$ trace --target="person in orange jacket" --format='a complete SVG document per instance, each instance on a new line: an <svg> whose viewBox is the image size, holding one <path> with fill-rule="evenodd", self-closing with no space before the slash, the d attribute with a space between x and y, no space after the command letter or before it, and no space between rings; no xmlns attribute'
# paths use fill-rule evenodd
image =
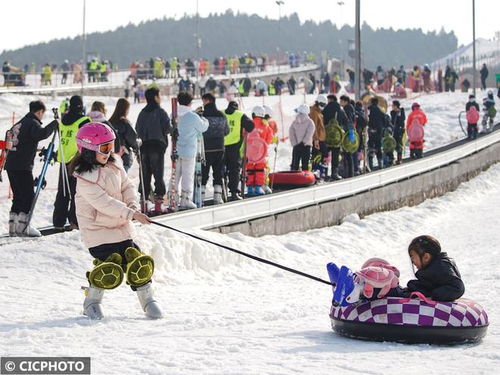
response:
<svg viewBox="0 0 500 375"><path fill-rule="evenodd" d="M268 148L273 139L273 132L271 128L265 120L265 109L261 106L255 106L252 110L252 116L255 127L253 131L248 134L246 140L246 153L245 153L247 161L246 166L246 174L247 196L264 195L265 193L262 187L265 183L265 169L267 164Z"/></svg>
<svg viewBox="0 0 500 375"><path fill-rule="evenodd" d="M411 109L412 107L412 112L408 115L407 121L406 128L410 144L410 158L414 159L423 157L424 137L424 127L427 123L427 118L425 114L421 109L419 103L413 103Z"/></svg>

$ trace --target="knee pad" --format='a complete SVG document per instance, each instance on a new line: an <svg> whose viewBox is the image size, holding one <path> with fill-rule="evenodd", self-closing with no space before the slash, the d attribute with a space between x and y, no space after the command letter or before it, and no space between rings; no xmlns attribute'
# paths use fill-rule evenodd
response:
<svg viewBox="0 0 500 375"><path fill-rule="evenodd" d="M126 273L127 283L133 287L138 287L147 284L152 278L154 271L154 261L152 257L141 252L137 248L130 247L125 250L125 255L127 262L127 266Z"/></svg>
<svg viewBox="0 0 500 375"><path fill-rule="evenodd" d="M95 287L105 289L113 289L117 287L122 283L124 276L123 270L121 266L122 258L118 253L112 253L104 262L96 258L93 263L95 266L92 271L87 272L86 276L90 284Z"/></svg>

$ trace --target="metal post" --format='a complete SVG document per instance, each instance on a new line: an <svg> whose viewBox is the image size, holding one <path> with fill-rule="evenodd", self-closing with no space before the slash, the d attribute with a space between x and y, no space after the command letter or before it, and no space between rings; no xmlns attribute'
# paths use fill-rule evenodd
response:
<svg viewBox="0 0 500 375"><path fill-rule="evenodd" d="M197 57L197 61L199 65L200 59L201 39L199 33L199 0L197 0L196 3L196 37ZM197 68L196 76L198 76L199 69Z"/></svg>
<svg viewBox="0 0 500 375"><path fill-rule="evenodd" d="M278 6L279 11L278 24L278 45L276 49L277 49L277 55L278 71L278 75L280 72L280 55L281 35L281 5L283 5L285 1L279 0L275 2Z"/></svg>
<svg viewBox="0 0 500 375"><path fill-rule="evenodd" d="M86 29L85 31L86 25L86 0L83 0L83 22L82 43L82 72L81 91L81 95L83 98L84 90L84 85L86 77L85 78L86 66Z"/></svg>
<svg viewBox="0 0 500 375"><path fill-rule="evenodd" d="M359 100L361 92L361 47L360 16L360 0L356 0L355 19L355 48L356 52L355 61L355 100Z"/></svg>
<svg viewBox="0 0 500 375"><path fill-rule="evenodd" d="M476 94L476 85L477 87L476 78L476 47L475 26L475 0L472 0L472 13L473 33L473 91L474 97Z"/></svg>

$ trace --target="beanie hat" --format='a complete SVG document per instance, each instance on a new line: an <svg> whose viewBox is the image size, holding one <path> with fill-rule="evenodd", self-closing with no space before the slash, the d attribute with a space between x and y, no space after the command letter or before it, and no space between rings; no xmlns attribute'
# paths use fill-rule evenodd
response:
<svg viewBox="0 0 500 375"><path fill-rule="evenodd" d="M79 108L83 108L83 101L80 95L75 95L70 98L70 108L78 109Z"/></svg>

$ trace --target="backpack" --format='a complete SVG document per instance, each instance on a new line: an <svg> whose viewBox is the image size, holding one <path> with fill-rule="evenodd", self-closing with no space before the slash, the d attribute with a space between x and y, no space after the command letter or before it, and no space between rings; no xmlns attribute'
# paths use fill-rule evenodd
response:
<svg viewBox="0 0 500 375"><path fill-rule="evenodd" d="M395 139L391 134L390 132L386 132L386 134L385 134L382 142L382 146L385 153L393 153L396 148L397 143Z"/></svg>
<svg viewBox="0 0 500 375"><path fill-rule="evenodd" d="M353 130L355 138L354 142L350 142L348 134L349 133L345 132L344 133L341 146L344 151L351 154L357 151L359 147L359 136L355 129Z"/></svg>
<svg viewBox="0 0 500 375"><path fill-rule="evenodd" d="M246 157L249 163L261 163L265 162L267 154L268 147L264 139L261 138L258 130L254 129L253 131L247 134L246 139Z"/></svg>
<svg viewBox="0 0 500 375"><path fill-rule="evenodd" d="M466 118L468 123L471 124L477 124L480 118L480 115L476 107L472 105L466 113Z"/></svg>
<svg viewBox="0 0 500 375"><path fill-rule="evenodd" d="M415 118L410 125L407 130L408 130L408 137L410 142L422 142L424 137L424 129L423 125L421 125L417 118Z"/></svg>
<svg viewBox="0 0 500 375"><path fill-rule="evenodd" d="M497 111L495 107L494 106L490 106L488 110L488 117L489 115L490 119L493 119L496 115Z"/></svg>
<svg viewBox="0 0 500 375"><path fill-rule="evenodd" d="M333 147L337 148L341 146L345 133L344 129L340 125L337 119L337 113L335 117L330 120L325 126L326 137L325 142L328 147Z"/></svg>

